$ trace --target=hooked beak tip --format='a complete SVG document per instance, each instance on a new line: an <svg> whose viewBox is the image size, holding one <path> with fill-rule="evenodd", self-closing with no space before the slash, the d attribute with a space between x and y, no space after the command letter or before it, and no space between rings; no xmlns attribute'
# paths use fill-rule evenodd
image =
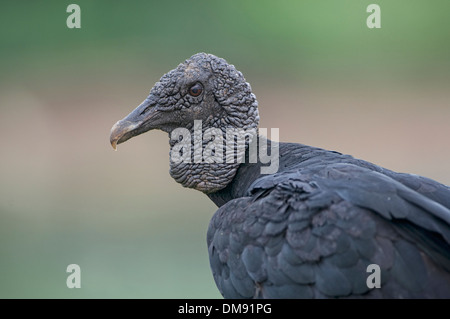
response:
<svg viewBox="0 0 450 319"><path fill-rule="evenodd" d="M110 138L110 143L114 150L117 150L117 145L122 143L124 142L135 135L135 130L142 124L140 123L134 123L127 120L121 120L117 122L116 122L111 129Z"/></svg>
<svg viewBox="0 0 450 319"><path fill-rule="evenodd" d="M110 143L114 150L117 150L117 145L122 143L133 137L141 134L151 129L151 121L154 115L158 114L155 110L155 108L151 108L147 113L147 109L151 106L155 105L150 103L152 103L151 99L147 98L134 110L124 118L118 121L112 126L110 134Z"/></svg>
<svg viewBox="0 0 450 319"><path fill-rule="evenodd" d="M112 147L116 152L117 150L117 146L118 142L123 135L124 133L123 127L121 125L120 121L119 121L115 123L111 129L110 138L110 143Z"/></svg>

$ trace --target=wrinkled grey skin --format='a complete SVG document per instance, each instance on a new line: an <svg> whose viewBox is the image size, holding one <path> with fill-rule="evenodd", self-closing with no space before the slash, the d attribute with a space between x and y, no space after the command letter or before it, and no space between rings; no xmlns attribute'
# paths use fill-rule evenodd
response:
<svg viewBox="0 0 450 319"><path fill-rule="evenodd" d="M203 132L210 128L218 128L223 131L224 140L226 129L231 128L248 130L257 128L259 120L256 97L251 91L251 87L245 80L241 72L224 60L209 54L199 53L182 63L175 69L167 73L155 84L146 100L133 112L114 126L111 133L111 142L114 146L124 142L132 137L152 129L158 129L170 133L177 128L186 128L190 130L193 138L194 120L201 120ZM235 175L240 163L227 163L224 159L221 163L175 163L171 161L170 174L181 185L207 193L211 193L226 187ZM196 97L190 95L187 90L199 81L203 87L203 93ZM171 140L171 148L176 141Z"/></svg>
<svg viewBox="0 0 450 319"><path fill-rule="evenodd" d="M219 208L212 218L208 229L207 240L211 269L218 288L225 298L450 298L450 188L435 181L416 175L397 173L351 156L294 143L279 143L279 171L272 175L260 175L261 162L249 163L247 154L245 163L215 164L171 164L170 173L181 185L203 191ZM192 131L194 120L203 120L203 130L216 127L223 131L227 128L256 128L259 120L256 99L241 73L223 60L212 55L201 53L195 55L161 78L141 105L112 128L110 140L114 147L132 137L152 129L160 129L170 134L175 128L182 127ZM381 272L381 288L372 288L367 285L368 265L377 264ZM187 90L196 82L202 83L204 90L198 97L191 96ZM177 143L173 138L170 142L172 150Z"/></svg>

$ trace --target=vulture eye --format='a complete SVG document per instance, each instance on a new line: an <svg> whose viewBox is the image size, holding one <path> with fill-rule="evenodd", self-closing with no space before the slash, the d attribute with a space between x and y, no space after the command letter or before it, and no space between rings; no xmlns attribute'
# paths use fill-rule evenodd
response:
<svg viewBox="0 0 450 319"><path fill-rule="evenodd" d="M199 83L197 81L197 83L190 87L189 92L190 95L195 97L199 96L202 92L203 90L203 86Z"/></svg>

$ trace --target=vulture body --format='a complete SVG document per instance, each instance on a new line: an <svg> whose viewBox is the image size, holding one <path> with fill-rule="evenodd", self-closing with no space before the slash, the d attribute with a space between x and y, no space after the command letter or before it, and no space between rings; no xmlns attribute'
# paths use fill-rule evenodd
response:
<svg viewBox="0 0 450 319"><path fill-rule="evenodd" d="M450 298L450 188L431 179L411 174L397 173L351 156L295 143L276 143L257 136L258 114L256 98L241 73L224 60L210 54L198 53L165 75L155 84L146 100L125 118L112 127L110 140L113 147L151 129L160 129L170 134L171 158L170 174L179 184L204 192L219 208L211 220L207 234L207 242L213 276L219 290L225 298ZM215 161L195 161L199 143L204 149L222 133L225 138L227 129L255 130L256 134L247 140L233 162L226 160L220 161L222 144L214 144ZM263 163L251 160L252 141L260 148L265 144L278 148L278 170L272 174L262 174ZM180 140L191 142L192 152L178 148ZM199 129L208 138L198 141L195 129ZM174 160L175 155L183 157L184 161ZM194 124L200 119L202 126Z"/></svg>

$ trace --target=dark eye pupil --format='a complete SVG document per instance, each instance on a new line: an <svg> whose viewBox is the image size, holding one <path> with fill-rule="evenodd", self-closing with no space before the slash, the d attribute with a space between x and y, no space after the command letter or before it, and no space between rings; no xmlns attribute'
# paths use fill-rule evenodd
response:
<svg viewBox="0 0 450 319"><path fill-rule="evenodd" d="M195 96L199 96L202 92L202 88L200 84L198 83L194 85L190 88L189 93L191 94L189 95Z"/></svg>

